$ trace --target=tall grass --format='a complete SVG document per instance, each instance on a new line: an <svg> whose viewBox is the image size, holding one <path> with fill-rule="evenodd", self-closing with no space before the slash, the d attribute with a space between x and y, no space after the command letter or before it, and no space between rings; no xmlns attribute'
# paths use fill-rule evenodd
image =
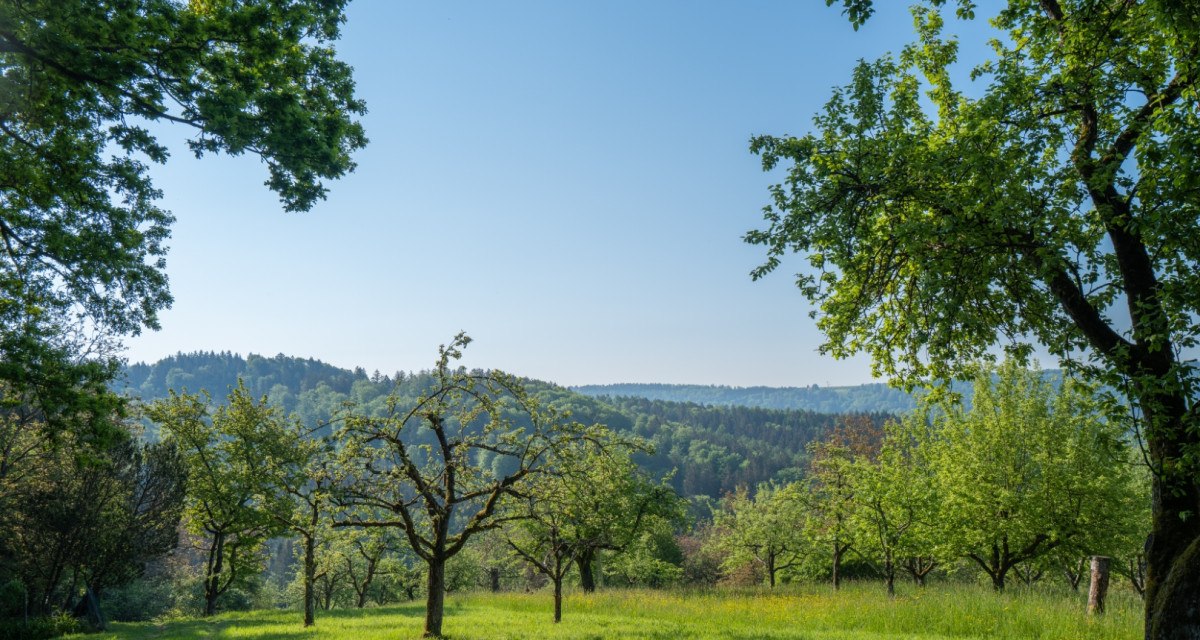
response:
<svg viewBox="0 0 1200 640"><path fill-rule="evenodd" d="M1082 597L1060 593L1016 590L1000 596L983 587L948 585L902 589L894 602L887 599L877 584L850 584L838 592L819 586L788 586L775 590L691 591L612 590L594 594L570 593L564 601L564 622L552 624L550 594L465 594L449 596L444 630L453 640L530 639L604 640L621 638L656 639L732 639L847 640L985 638L1056 640L1133 640L1140 637L1141 603L1123 591L1111 594L1107 615L1090 620L1084 613ZM320 638L355 640L419 638L424 616L421 602L408 605L329 612L318 617L316 629L302 630L297 611L266 611L221 615L212 619L112 625L112 633L87 638L249 638L269 640Z"/></svg>

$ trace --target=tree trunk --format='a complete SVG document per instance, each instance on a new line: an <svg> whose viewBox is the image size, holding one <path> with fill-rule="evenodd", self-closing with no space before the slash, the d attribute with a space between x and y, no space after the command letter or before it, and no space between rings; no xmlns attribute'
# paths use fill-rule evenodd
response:
<svg viewBox="0 0 1200 640"><path fill-rule="evenodd" d="M347 560L348 568L350 568L349 576L356 594L356 608L360 609L364 608L369 596L369 592L370 585L373 581L374 574L376 570L380 555L372 556L364 551L363 547L359 545L359 554L366 562L366 572L361 584L355 581L351 562Z"/></svg>
<svg viewBox="0 0 1200 640"><path fill-rule="evenodd" d="M1005 588L1005 580L1007 572L1016 564L1012 559L1009 549L1007 535L1004 535L1001 543L992 542L990 557L986 558L973 553L969 557L988 574L992 581L993 590L999 593L1003 593Z"/></svg>
<svg viewBox="0 0 1200 640"><path fill-rule="evenodd" d="M1109 570L1110 558L1101 556L1092 556L1091 560L1090 585L1087 611L1089 615L1098 615L1105 613L1105 601L1109 580Z"/></svg>
<svg viewBox="0 0 1200 640"><path fill-rule="evenodd" d="M1061 569L1068 583L1074 592L1078 593L1081 580L1083 573L1083 564L1085 559L1081 558L1073 568L1071 564L1063 563Z"/></svg>
<svg viewBox="0 0 1200 640"><path fill-rule="evenodd" d="M428 560L427 602L425 623L423 637L429 637L438 638L442 637L442 626L444 611L445 581L445 566L446 558L438 558Z"/></svg>
<svg viewBox="0 0 1200 640"><path fill-rule="evenodd" d="M577 566L579 570L582 590L586 593L593 593L596 587L593 570L593 565L595 554L594 550L589 550L581 552L577 559Z"/></svg>
<svg viewBox="0 0 1200 640"><path fill-rule="evenodd" d="M62 604L59 608L64 609L69 609L77 591L77 586L79 578L79 567L76 567L72 572L72 576L67 590L63 596ZM86 594L84 598L86 601Z"/></svg>
<svg viewBox="0 0 1200 640"><path fill-rule="evenodd" d="M832 581L835 591L840 589L840 567L843 550L835 540L832 567Z"/></svg>
<svg viewBox="0 0 1200 640"><path fill-rule="evenodd" d="M491 568L489 572L491 591L497 594L500 590L500 570L497 568Z"/></svg>
<svg viewBox="0 0 1200 640"><path fill-rule="evenodd" d="M332 598L335 591L336 583L331 579L329 579L324 586L322 595L323 601L323 610L328 611L332 610Z"/></svg>
<svg viewBox="0 0 1200 640"><path fill-rule="evenodd" d="M216 603L218 596L220 574L223 567L224 544L225 534L217 533L210 551L207 566L207 573L205 581L205 605L204 616L213 616L216 612Z"/></svg>
<svg viewBox="0 0 1200 640"><path fill-rule="evenodd" d="M936 562L931 560L926 562L920 557L906 557L901 564L901 565L911 576L915 584L919 587L924 587L926 583L926 577L933 569L936 565Z"/></svg>
<svg viewBox="0 0 1200 640"><path fill-rule="evenodd" d="M1172 478L1154 474L1152 489L1153 502L1151 535L1147 544L1147 571L1145 583L1146 635L1147 640L1170 640L1200 638L1200 519L1195 515L1200 505L1200 489L1193 478L1176 476ZM1186 404L1181 397L1147 394L1148 400L1139 402L1147 425L1146 440L1155 463L1181 461L1185 448L1197 446L1198 433L1188 429Z"/></svg>
<svg viewBox="0 0 1200 640"><path fill-rule="evenodd" d="M1147 628L1146 637L1151 640L1193 640L1200 637L1200 537L1196 537L1182 553L1168 561L1163 556L1158 558L1161 564L1166 564L1165 572L1160 565L1157 576L1153 556L1148 565L1146 586ZM1156 526L1154 530L1163 530L1175 533L1185 528L1186 523L1181 520L1176 524ZM1156 514L1156 520L1160 520L1162 514Z"/></svg>
<svg viewBox="0 0 1200 640"><path fill-rule="evenodd" d="M314 536L308 534L305 538L304 579L304 627L314 626L315 621L315 577L316 572L315 553L315 541Z"/></svg>
<svg viewBox="0 0 1200 640"><path fill-rule="evenodd" d="M561 621L562 613L562 576L558 575L553 578L554 588L554 623L558 623Z"/></svg>
<svg viewBox="0 0 1200 640"><path fill-rule="evenodd" d="M884 570L887 593L890 599L895 599L895 580L896 568L890 550L885 554Z"/></svg>
<svg viewBox="0 0 1200 640"><path fill-rule="evenodd" d="M998 593L1004 593L1005 589L1005 578L1006 571L1002 569L999 569L989 575L992 579L993 589Z"/></svg>
<svg viewBox="0 0 1200 640"><path fill-rule="evenodd" d="M1028 564L1019 563L1011 569L1026 586L1031 586L1042 578L1044 574L1044 570L1027 565Z"/></svg>
<svg viewBox="0 0 1200 640"><path fill-rule="evenodd" d="M93 618L96 628L100 631L106 630L107 624L101 608L97 594L93 592L91 588L87 587L86 597L89 604L89 611Z"/></svg>
<svg viewBox="0 0 1200 640"><path fill-rule="evenodd" d="M1180 390L1174 351L1153 343L1166 334L1164 316L1154 297L1158 286L1152 280L1124 286L1130 293L1129 305L1134 318L1134 336L1144 354L1128 373L1138 387L1134 394L1145 421L1146 444L1152 461L1162 472L1153 474L1151 535L1146 545L1146 640L1200 639L1200 518L1195 518L1200 506L1200 487L1191 468L1182 473L1178 470L1200 446L1199 414L1189 414L1188 391ZM1146 307L1134 305L1140 298Z"/></svg>

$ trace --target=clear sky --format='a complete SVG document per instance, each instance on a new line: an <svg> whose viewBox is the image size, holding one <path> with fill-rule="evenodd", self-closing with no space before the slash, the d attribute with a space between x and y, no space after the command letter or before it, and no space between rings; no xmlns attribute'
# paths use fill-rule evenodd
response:
<svg viewBox="0 0 1200 640"><path fill-rule="evenodd" d="M267 171L256 157L209 157L196 162L182 145L182 130L164 132L175 156L153 174L176 218L167 268L176 302L162 317L163 329L128 340L128 359L150 361L181 351L216 350L318 358L339 366L391 372L432 366L437 346L464 329L475 339L464 362L566 384L646 382L789 386L870 383L866 359L838 362L817 353L821 338L790 275L805 265L795 257L765 281L752 282L747 274L765 255L740 237L759 225L768 185L776 181L747 149L751 134L804 134L834 85L845 84L855 60L898 51L911 37L911 21L903 2L880 2L878 15L856 33L840 12L817 0L730 2L663 0L460 2L358 0L351 4L338 51L355 68L358 88L370 111L363 121L371 144L357 155L358 170L332 186L327 200L304 214L287 214L263 184Z"/></svg>

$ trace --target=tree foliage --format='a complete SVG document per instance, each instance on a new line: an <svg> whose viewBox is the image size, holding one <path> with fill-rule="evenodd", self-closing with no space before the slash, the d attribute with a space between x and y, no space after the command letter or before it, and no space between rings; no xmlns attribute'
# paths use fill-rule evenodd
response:
<svg viewBox="0 0 1200 640"><path fill-rule="evenodd" d="M288 210L306 210L326 192L321 180L339 177L354 167L349 154L366 142L353 116L365 108L354 96L350 68L336 59L330 43L337 38L345 2L217 1L181 3L163 0L138 3L35 0L7 3L0 10L0 73L3 79L3 119L0 123L0 162L8 179L0 204L0 230L4 240L3 282L6 297L16 303L62 307L78 305L91 320L123 334L157 326L157 312L170 302L161 261L171 216L154 204L159 194L150 183L144 161L165 162L169 154L148 127L154 122L175 123L192 131L189 147L195 153L258 154L268 166L269 182Z"/></svg>
<svg viewBox="0 0 1200 640"><path fill-rule="evenodd" d="M1179 354L1196 346L1200 330L1200 206L1198 79L1200 52L1200 19L1191 3L1158 1L1011 0L998 8L991 58L975 67L970 78L987 84L964 91L954 75L959 43L943 34L946 4L961 18L974 18L974 2L931 0L913 5L917 40L896 56L859 64L848 87L839 88L815 122L817 132L799 137L760 136L751 143L767 169L789 164L765 211L766 227L746 234L747 241L767 247L768 261L752 274L761 278L793 250L807 254L811 268L797 276L800 289L816 306L817 322L828 338L823 351L839 357L866 350L880 372L911 382L927 375L951 379L977 360L993 358L995 344L1026 355L1034 341L1130 398L1135 425L1143 430L1157 483L1146 598L1150 637L1200 633L1200 612L1189 599L1200 587L1200 468L1200 418L1196 410L1197 367ZM870 0L844 0L843 5L855 25L870 17Z"/></svg>
<svg viewBox="0 0 1200 640"><path fill-rule="evenodd" d="M336 59L331 45L343 20L344 0L149 1L24 0L0 4L0 215L0 374L4 399L37 396L48 413L47 429L89 429L112 436L103 424L60 420L74 389L97 376L91 362L110 358L120 337L159 327L158 313L171 304L164 261L172 216L157 204L160 194L149 178L147 163L166 163L169 151L155 139L157 125L176 124L192 133L188 145L193 153L257 154L268 167L267 185L278 193L286 210L307 210L325 194L324 180L340 177L353 168L351 153L366 143L361 127L353 118L366 108L354 95L350 68Z"/></svg>
<svg viewBox="0 0 1200 640"><path fill-rule="evenodd" d="M919 586L923 583L924 577L934 566L935 526L941 520L938 496L933 474L937 468L927 455L928 431L924 415L914 411L901 422L893 422L886 425L878 455L873 459L867 456L859 456L854 459L851 474L852 493L857 507L851 514L851 528L854 533L854 546L861 555L873 563L884 580L889 596L894 596L895 576L900 569L907 569Z"/></svg>
<svg viewBox="0 0 1200 640"><path fill-rule="evenodd" d="M805 507L802 485L792 484L781 487L764 484L758 486L753 496L745 487L723 498L720 509L714 516L713 526L717 536L712 543L726 554L723 568L730 570L751 561L761 567L770 587L774 588L782 572L799 567L814 551L809 532L809 513Z"/></svg>
<svg viewBox="0 0 1200 640"><path fill-rule="evenodd" d="M357 414L349 417L342 433L344 464L353 474L342 492L343 503L383 517L352 512L338 522L339 526L396 528L403 533L413 551L428 567L425 636L441 636L446 562L461 551L473 535L496 528L516 517L504 508L509 500L528 494L543 477L554 472L556 459L569 444L593 437L597 429L566 420L555 411L541 407L516 378L499 371L468 371L451 367L471 340L461 332L449 345L440 347L431 387L412 403L397 394L390 397L384 415Z"/></svg>
<svg viewBox="0 0 1200 640"><path fill-rule="evenodd" d="M1061 547L1071 546L1087 555L1109 550L1109 539L1117 536L1124 513L1137 513L1139 496L1133 492L1132 469L1119 425L1104 420L1091 390L1068 378L1056 394L1038 373L1005 363L994 385L988 372L976 380L973 408L944 407L945 414L934 418L937 425L928 455L933 463L941 509L939 540L957 555L968 557L989 575L995 588L1003 591L1007 573L1018 564L1036 560Z"/></svg>
<svg viewBox="0 0 1200 640"><path fill-rule="evenodd" d="M184 502L186 475L181 455L171 443L141 444L131 435L102 449L80 443L70 434L62 434L55 443L40 437L44 433L35 429L10 430L13 425L0 422L0 439L26 452L21 464L0 477L5 498L0 515L0 583L16 582L25 596L25 611L9 611L6 603L0 603L0 619L30 614L45 615L75 608L85 591L97 596L140 577L149 562L173 550L177 543L177 528Z"/></svg>
<svg viewBox="0 0 1200 640"><path fill-rule="evenodd" d="M232 588L254 580L263 569L262 546L267 539L283 529L275 515L292 511L285 495L272 490L270 475L263 472L272 466L271 451L259 448L262 432L273 428L271 423L283 419L265 401L253 399L242 385L230 391L227 404L211 408L207 396L176 394L151 406L147 413L160 426L167 442L173 442L182 453L188 470L189 484L185 521L190 532L202 541L204 556L204 615L212 615L217 612L219 598Z"/></svg>

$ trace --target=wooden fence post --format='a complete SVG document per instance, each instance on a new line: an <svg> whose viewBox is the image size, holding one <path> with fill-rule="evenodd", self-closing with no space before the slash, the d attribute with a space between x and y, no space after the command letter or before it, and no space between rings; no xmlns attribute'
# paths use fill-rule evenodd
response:
<svg viewBox="0 0 1200 640"><path fill-rule="evenodd" d="M1109 582L1109 572L1110 558L1102 556L1091 556L1091 578L1087 610L1089 615L1096 615L1103 614L1105 610L1105 599Z"/></svg>

